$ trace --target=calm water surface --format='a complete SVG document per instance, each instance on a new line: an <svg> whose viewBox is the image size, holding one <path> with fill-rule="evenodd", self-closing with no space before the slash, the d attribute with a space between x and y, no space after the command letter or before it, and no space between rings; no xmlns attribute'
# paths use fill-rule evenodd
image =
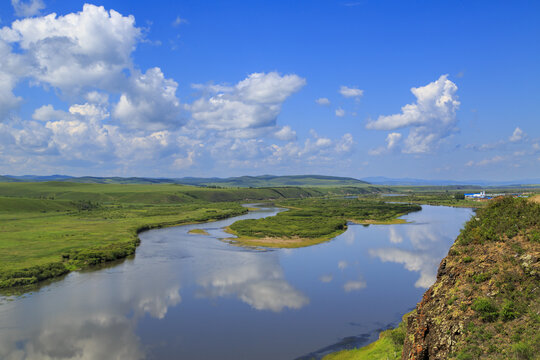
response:
<svg viewBox="0 0 540 360"><path fill-rule="evenodd" d="M241 218L256 218L274 215L279 209L264 208L240 217L212 223L154 230L141 234L142 242L135 257L118 265L91 272L77 272L22 297L0 297L0 359L293 359L312 354L316 356L347 346L358 346L374 340L380 330L397 323L403 314L413 308L424 292L435 280L436 269L464 223L473 214L470 209L424 206L422 211L404 216L411 224L379 226L350 225L347 231L329 243L301 249L260 251L232 246L217 239L228 236L220 229ZM209 236L187 234L193 228L207 229Z"/></svg>

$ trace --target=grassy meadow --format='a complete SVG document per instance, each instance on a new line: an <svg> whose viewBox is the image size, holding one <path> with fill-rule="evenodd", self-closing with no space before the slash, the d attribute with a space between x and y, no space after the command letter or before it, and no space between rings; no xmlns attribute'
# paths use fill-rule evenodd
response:
<svg viewBox="0 0 540 360"><path fill-rule="evenodd" d="M390 204L376 200L338 199L304 199L300 200L294 200L278 201L278 205L290 209L275 216L262 219L250 219L237 221L228 228L229 232L239 237L234 242L247 245L278 247L298 247L307 246L326 241L340 234L346 230L348 221L367 224L386 224L404 222L396 218L409 212L421 210L421 206L408 204Z"/></svg>
<svg viewBox="0 0 540 360"><path fill-rule="evenodd" d="M126 257L134 253L139 241L137 235L140 231L156 227L215 220L242 214L247 210L237 203L190 203L132 204L126 203L102 205L98 203L82 201L0 198L0 288L30 284L65 273L72 270Z"/></svg>
<svg viewBox="0 0 540 360"><path fill-rule="evenodd" d="M0 182L0 288L31 284L75 270L118 259L134 254L138 241L138 232L151 228L216 220L242 214L248 211L239 203L251 201L269 201L327 196L358 194L380 190L363 187L312 188L304 187L254 188L214 188L169 184L104 184L55 181L51 182Z"/></svg>

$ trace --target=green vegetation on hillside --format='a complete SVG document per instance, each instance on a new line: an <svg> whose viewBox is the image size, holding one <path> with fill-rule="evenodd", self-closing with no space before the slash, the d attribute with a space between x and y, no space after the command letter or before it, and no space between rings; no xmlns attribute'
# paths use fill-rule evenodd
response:
<svg viewBox="0 0 540 360"><path fill-rule="evenodd" d="M404 348L407 354L428 354L442 358L457 359L536 359L540 350L540 263L540 204L528 200L509 197L494 201L487 207L482 209L467 223L439 269L438 280L426 293L417 308L420 315L415 318ZM429 337L419 337L425 327L429 329Z"/></svg>
<svg viewBox="0 0 540 360"><path fill-rule="evenodd" d="M476 215L464 227L439 269L436 283L428 290L412 315L407 314L398 329L408 330L403 336L398 332L390 339L387 332L382 332L379 340L363 348L334 353L323 359L327 360L404 359L445 358L460 360L473 359L537 359L540 349L540 252L540 198L530 200L507 197L488 203L487 207L478 210Z"/></svg>
<svg viewBox="0 0 540 360"><path fill-rule="evenodd" d="M359 223L385 223L400 222L396 218L412 211L418 211L422 208L418 205L402 204L390 204L380 201L362 201L355 199L304 199L283 201L277 204L290 209L270 218L241 220L236 222L229 227L230 232L240 237L234 241L249 245L280 247L298 247L311 245L328 240L347 230L347 221L353 221Z"/></svg>
<svg viewBox="0 0 540 360"><path fill-rule="evenodd" d="M72 183L66 182L22 183L0 183L0 196L7 197L19 197L58 200L77 200L94 201L102 203L137 203L152 204L203 201L230 201L259 200L302 197L321 196L324 192L311 188L290 187L284 188L262 188L252 189L248 188L236 189L217 189L171 184L145 185L101 184ZM338 188L337 193L341 193Z"/></svg>

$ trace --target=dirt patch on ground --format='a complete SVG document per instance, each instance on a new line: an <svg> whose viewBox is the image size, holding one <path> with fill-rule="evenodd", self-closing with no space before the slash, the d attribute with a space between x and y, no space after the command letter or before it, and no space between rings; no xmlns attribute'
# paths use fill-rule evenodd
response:
<svg viewBox="0 0 540 360"><path fill-rule="evenodd" d="M202 229L193 229L188 231L188 233L192 235L209 235L209 234L206 230Z"/></svg>
<svg viewBox="0 0 540 360"><path fill-rule="evenodd" d="M540 195L538 195L531 197L530 200L537 203L540 203Z"/></svg>

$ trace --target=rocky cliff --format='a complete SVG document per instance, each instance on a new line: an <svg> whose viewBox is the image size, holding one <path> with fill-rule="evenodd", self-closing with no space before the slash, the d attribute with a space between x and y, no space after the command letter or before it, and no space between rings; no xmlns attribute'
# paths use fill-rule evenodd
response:
<svg viewBox="0 0 540 360"><path fill-rule="evenodd" d="M441 262L435 284L425 293L414 314L407 319L407 330L401 359L540 359L540 203L524 199L504 198L493 202L489 207L479 210L465 226L446 258Z"/></svg>

